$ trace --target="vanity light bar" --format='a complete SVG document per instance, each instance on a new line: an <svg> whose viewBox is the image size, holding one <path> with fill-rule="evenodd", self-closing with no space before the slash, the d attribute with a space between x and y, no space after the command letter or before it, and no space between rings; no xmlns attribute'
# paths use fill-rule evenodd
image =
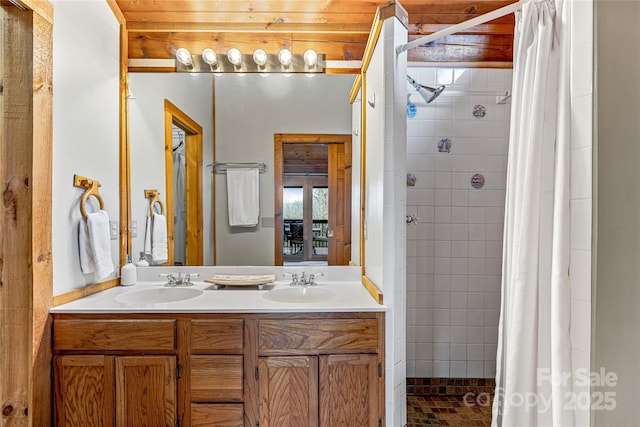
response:
<svg viewBox="0 0 640 427"><path fill-rule="evenodd" d="M314 73L325 73L324 55L318 54L311 50L306 51L303 55L291 54L288 50L283 54L284 49L277 54L268 54L261 48L250 54L242 54L236 49L230 49L228 54L216 54L212 49L205 49L202 55L189 55L187 49L181 48L176 53L180 52L180 56L176 55L175 64L176 72L195 73L303 73L307 74Z"/></svg>

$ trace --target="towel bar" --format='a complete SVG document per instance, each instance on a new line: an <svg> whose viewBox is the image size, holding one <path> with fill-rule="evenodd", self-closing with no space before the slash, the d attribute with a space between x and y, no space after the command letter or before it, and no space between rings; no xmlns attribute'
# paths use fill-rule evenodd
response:
<svg viewBox="0 0 640 427"><path fill-rule="evenodd" d="M150 216L152 217L155 215L154 206L157 203L160 207L160 214L164 216L164 208L162 203L159 198L159 194L158 190L152 189L146 189L144 190L145 198L151 198L150 203L149 210L150 208Z"/></svg>
<svg viewBox="0 0 640 427"><path fill-rule="evenodd" d="M97 180L91 179L75 174L74 175L74 187L82 188L86 190L81 197L80 202L80 210L82 217L85 221L87 217L86 206L86 201L90 196L94 196L98 201L100 210L104 210L104 202L99 192L99 188L101 185Z"/></svg>
<svg viewBox="0 0 640 427"><path fill-rule="evenodd" d="M258 168L259 172L262 173L267 171L267 163L265 162L246 163L242 162L238 163L226 162L215 162L206 166L213 168L212 173L225 173L228 169L237 168Z"/></svg>

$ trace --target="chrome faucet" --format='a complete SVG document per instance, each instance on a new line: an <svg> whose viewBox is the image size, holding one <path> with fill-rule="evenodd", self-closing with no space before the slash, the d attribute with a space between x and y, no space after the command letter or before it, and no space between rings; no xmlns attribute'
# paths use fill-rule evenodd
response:
<svg viewBox="0 0 640 427"><path fill-rule="evenodd" d="M283 274L291 276L292 280L289 285L292 286L316 286L317 284L315 281L316 276L324 276L323 272L311 273L307 278L305 272L302 272L300 276L298 276L298 273L285 273Z"/></svg>
<svg viewBox="0 0 640 427"><path fill-rule="evenodd" d="M191 278L200 276L198 273L184 273L180 273L175 274L171 273L163 273L158 276L167 278L167 283L164 285L168 287L183 286L192 286Z"/></svg>

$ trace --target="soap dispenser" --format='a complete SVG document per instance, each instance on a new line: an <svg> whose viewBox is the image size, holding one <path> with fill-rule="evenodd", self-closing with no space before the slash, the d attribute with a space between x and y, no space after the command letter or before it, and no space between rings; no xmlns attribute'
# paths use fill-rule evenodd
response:
<svg viewBox="0 0 640 427"><path fill-rule="evenodd" d="M135 284L137 280L137 275L136 266L133 265L131 255L127 254L126 264L122 267L121 271L120 284L124 286L129 286Z"/></svg>
<svg viewBox="0 0 640 427"><path fill-rule="evenodd" d="M136 262L136 267L148 267L149 265L148 260L147 262L145 254L144 252L140 252L140 257L137 263Z"/></svg>

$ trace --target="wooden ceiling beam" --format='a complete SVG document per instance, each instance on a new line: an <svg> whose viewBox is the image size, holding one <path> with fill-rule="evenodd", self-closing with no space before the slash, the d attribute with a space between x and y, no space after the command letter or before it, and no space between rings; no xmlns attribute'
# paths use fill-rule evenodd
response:
<svg viewBox="0 0 640 427"><path fill-rule="evenodd" d="M357 24L349 23L323 24L304 24L306 25L287 23L240 23L218 22L140 22L136 21L129 23L127 28L129 32L137 33L140 32L146 33L155 32L197 32L202 33L206 32L245 33L266 33L270 34L281 33L303 32L311 34L368 34L370 30L370 24L364 23Z"/></svg>
<svg viewBox="0 0 640 427"><path fill-rule="evenodd" d="M469 63L492 62L511 62L513 57L513 36L505 35L452 35L431 43L426 46L422 46L408 51L407 61L411 62L465 62ZM419 37L414 35L410 40Z"/></svg>

